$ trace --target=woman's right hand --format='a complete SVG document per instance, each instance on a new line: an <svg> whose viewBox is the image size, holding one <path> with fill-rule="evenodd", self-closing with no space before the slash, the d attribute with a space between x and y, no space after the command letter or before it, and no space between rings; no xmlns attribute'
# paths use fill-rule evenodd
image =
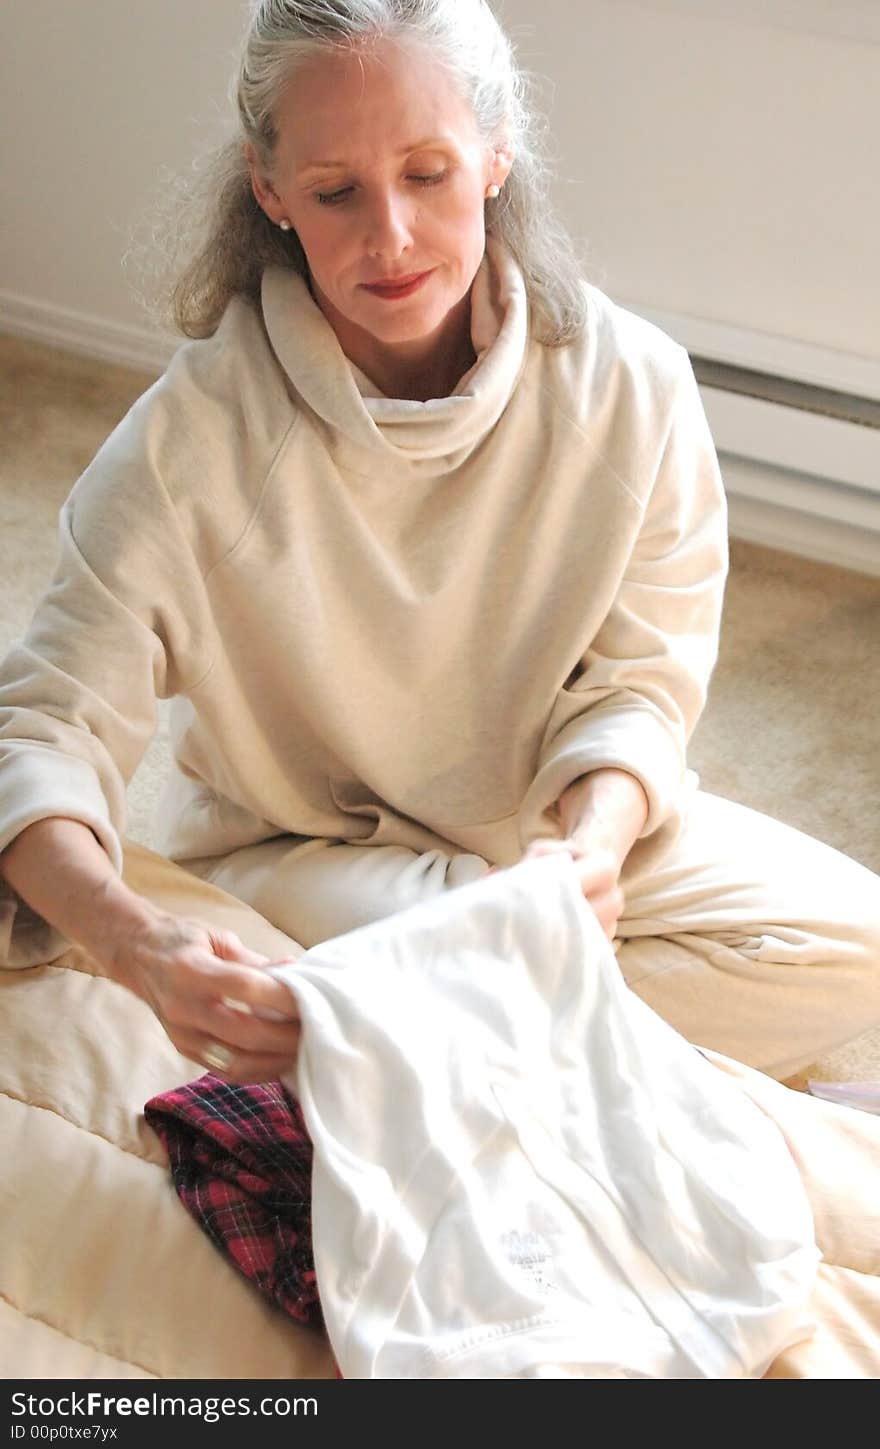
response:
<svg viewBox="0 0 880 1449"><path fill-rule="evenodd" d="M246 947L234 933L192 919L174 917L134 891L117 874L91 829L77 820L51 816L25 828L0 856L0 874L32 909L70 941L82 945L103 973L129 988L151 1006L177 1050L239 1084L273 1080L294 1070L301 1028L294 1000L288 988L267 971L275 963Z"/></svg>
<svg viewBox="0 0 880 1449"><path fill-rule="evenodd" d="M188 1058L201 1062L226 1080L242 1084L274 1080L294 1070L300 1038L300 1024L293 996L288 987L268 973L268 966L280 964L247 948L233 932L213 927L199 921L158 913L109 950L104 963L109 976L130 988L152 1008L175 1047Z"/></svg>

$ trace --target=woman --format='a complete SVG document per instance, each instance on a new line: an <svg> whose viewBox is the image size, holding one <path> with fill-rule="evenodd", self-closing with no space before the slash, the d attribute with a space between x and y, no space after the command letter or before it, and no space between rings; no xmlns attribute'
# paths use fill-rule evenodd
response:
<svg viewBox="0 0 880 1449"><path fill-rule="evenodd" d="M299 1039L288 992L236 938L165 914L120 881L125 789L155 725L155 698L173 696L176 767L161 810L165 852L252 905L305 947L534 852L567 850L631 987L689 1038L784 1077L880 1020L879 884L863 867L782 825L698 791L684 759L716 655L726 556L725 499L688 357L674 342L579 281L570 249L549 216L510 49L483 0L266 0L255 7L237 85L242 134L216 171L217 224L177 290L178 317L193 338L100 451L64 506L58 572L24 643L8 656L0 685L1 960L13 966L51 958L67 939L82 943L105 971L150 1002L177 1048L241 1083L289 1072Z"/></svg>

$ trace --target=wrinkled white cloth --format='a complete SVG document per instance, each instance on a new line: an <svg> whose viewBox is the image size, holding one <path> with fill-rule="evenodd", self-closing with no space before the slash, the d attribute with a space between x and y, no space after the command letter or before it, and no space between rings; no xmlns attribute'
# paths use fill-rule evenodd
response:
<svg viewBox="0 0 880 1449"><path fill-rule="evenodd" d="M314 1145L313 1230L318 1284L329 1338L345 1378L516 1377L759 1377L782 1349L813 1331L807 1307L819 1258L805 1189L781 1134L740 1089L628 990L567 857L530 861L315 947L294 964L274 968L296 997L303 1024L302 1047L289 1087L301 1102Z"/></svg>

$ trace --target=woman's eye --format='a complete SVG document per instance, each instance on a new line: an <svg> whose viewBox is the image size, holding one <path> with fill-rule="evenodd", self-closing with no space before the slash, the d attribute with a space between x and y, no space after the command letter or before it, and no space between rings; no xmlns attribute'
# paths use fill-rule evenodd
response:
<svg viewBox="0 0 880 1449"><path fill-rule="evenodd" d="M354 192L354 186L349 185L330 192L314 192L315 199L321 206L336 206L346 201ZM413 174L408 178L419 186L432 186L441 183L448 174L449 169L445 168L437 172L429 174Z"/></svg>
<svg viewBox="0 0 880 1449"><path fill-rule="evenodd" d="M327 206L337 205L347 197L352 192L353 188L349 186L330 193L319 192L315 193L315 199L319 204Z"/></svg>

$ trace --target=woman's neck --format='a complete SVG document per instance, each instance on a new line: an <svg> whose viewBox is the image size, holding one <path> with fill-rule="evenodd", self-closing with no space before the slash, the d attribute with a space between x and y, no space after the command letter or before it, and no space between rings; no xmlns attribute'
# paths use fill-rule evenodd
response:
<svg viewBox="0 0 880 1449"><path fill-rule="evenodd" d="M428 337L395 344L384 343L365 330L352 324L339 326L333 317L329 317L346 355L387 397L422 401L451 395L460 379L476 362L470 331L470 297L467 293L457 306L449 312L436 332ZM315 299L321 307L320 295Z"/></svg>

